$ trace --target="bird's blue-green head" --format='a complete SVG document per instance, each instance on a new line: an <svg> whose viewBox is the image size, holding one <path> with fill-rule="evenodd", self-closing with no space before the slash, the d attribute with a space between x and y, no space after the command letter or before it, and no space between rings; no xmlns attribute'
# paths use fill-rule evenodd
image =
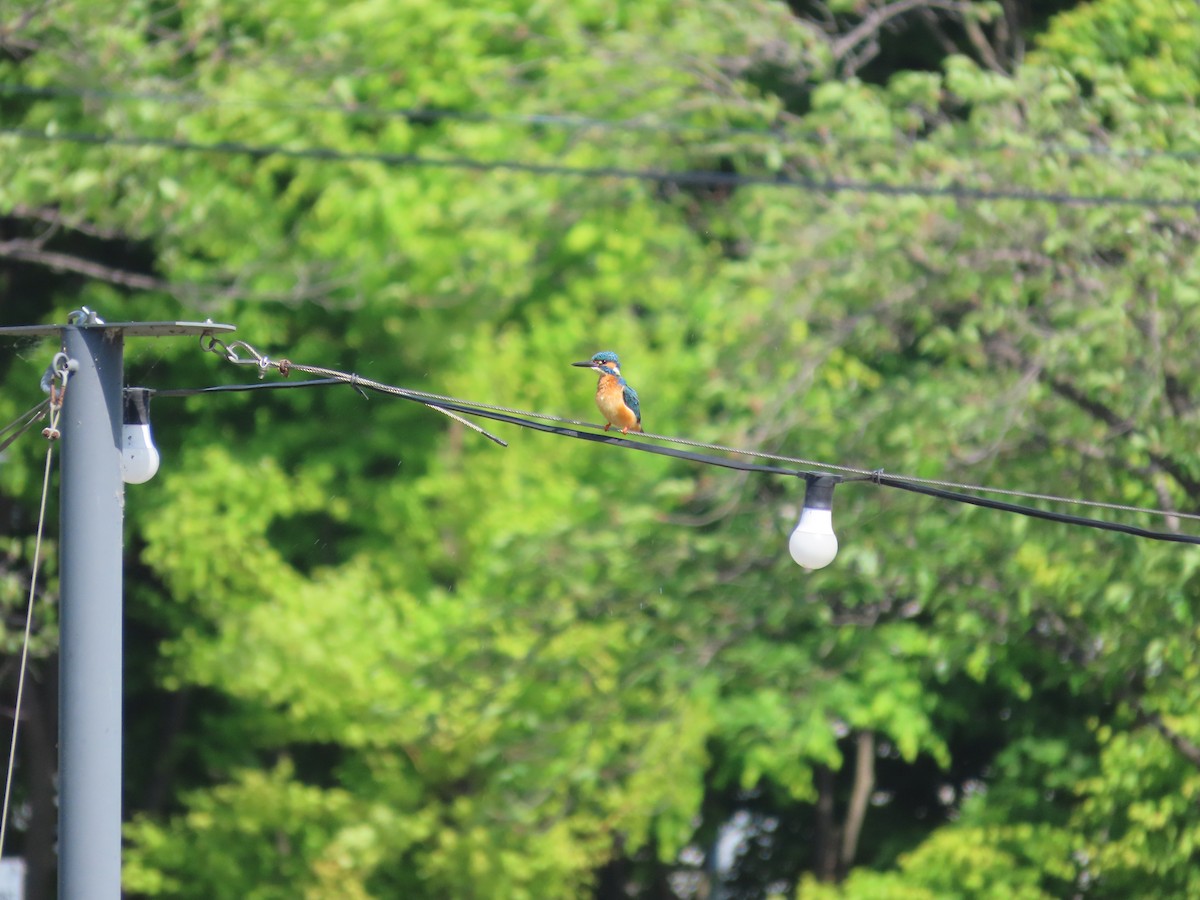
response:
<svg viewBox="0 0 1200 900"><path fill-rule="evenodd" d="M572 363L573 366L591 368L603 374L620 374L618 354L611 351L602 351L593 355L590 360Z"/></svg>

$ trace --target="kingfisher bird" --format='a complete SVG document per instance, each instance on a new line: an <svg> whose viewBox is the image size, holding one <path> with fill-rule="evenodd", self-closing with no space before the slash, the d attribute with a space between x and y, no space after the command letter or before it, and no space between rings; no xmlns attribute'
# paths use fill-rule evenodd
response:
<svg viewBox="0 0 1200 900"><path fill-rule="evenodd" d="M606 420L604 430L608 431L611 426L619 427L623 435L629 432L642 432L640 406L637 393L621 375L617 353L609 351L603 351L595 354L590 360L572 363L573 366L590 368L600 373L595 397L597 405Z"/></svg>

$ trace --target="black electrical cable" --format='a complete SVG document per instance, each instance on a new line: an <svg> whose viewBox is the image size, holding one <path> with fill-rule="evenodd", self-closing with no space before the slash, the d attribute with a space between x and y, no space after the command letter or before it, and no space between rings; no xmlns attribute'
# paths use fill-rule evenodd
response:
<svg viewBox="0 0 1200 900"><path fill-rule="evenodd" d="M782 174L748 174L707 170L640 169L615 166L579 166L512 159L483 159L462 156L430 157L417 154L362 151L342 151L327 147L295 147L227 141L208 143L143 135L124 135L81 132L48 132L3 126L0 135L29 140L243 156L258 159L276 157L324 162L371 162L390 167L423 167L465 170L488 173L501 171L543 176L630 180L696 187L770 187L825 194L850 193L889 196L913 196L971 201L1020 201L1084 207L1125 206L1154 209L1163 208L1200 209L1200 197L1170 197L1149 195L1099 194L1078 194L1062 191L1041 191L1015 187L983 188L959 184L936 185L852 179L798 177Z"/></svg>
<svg viewBox="0 0 1200 900"><path fill-rule="evenodd" d="M173 389L149 389L153 397L184 397L208 393L225 392L243 392L247 391L312 387L344 384L347 382L337 379L329 378L290 382L266 382L247 384L224 385L199 388Z"/></svg>
<svg viewBox="0 0 1200 900"><path fill-rule="evenodd" d="M1050 511L946 490L913 483L889 476L882 475L877 478L863 479L885 486L986 508L1009 512L1029 517L1123 533L1156 540L1200 545L1200 537L1186 534L1155 531L1129 525Z"/></svg>
<svg viewBox="0 0 1200 900"><path fill-rule="evenodd" d="M421 402L469 415L475 415L535 430L593 442L607 444L700 463L744 471L799 477L803 478L811 474L825 474L748 462L646 443L607 432L587 432L522 418L509 414L481 408L468 404L421 398Z"/></svg>
<svg viewBox="0 0 1200 900"><path fill-rule="evenodd" d="M353 117L402 119L423 124L436 121L602 130L612 132L639 132L699 135L716 138L745 136L770 139L783 144L810 141L826 145L835 142L827 131L802 129L781 123L758 126L715 126L670 119L612 119L577 113L522 113L431 107L381 107L354 103L274 101L258 98L222 98L198 92L160 91L133 91L63 85L34 85L0 83L0 94L51 99L93 99L117 102L144 102L221 109L247 108L272 110L306 115L331 113ZM1035 139L1028 144L1009 142L968 142L961 149L973 152L1015 152L1152 160L1161 158L1184 161L1200 161L1200 151L1136 147L1117 147L1094 143L1080 145ZM842 137L835 141L844 146L867 146L880 144L879 138Z"/></svg>

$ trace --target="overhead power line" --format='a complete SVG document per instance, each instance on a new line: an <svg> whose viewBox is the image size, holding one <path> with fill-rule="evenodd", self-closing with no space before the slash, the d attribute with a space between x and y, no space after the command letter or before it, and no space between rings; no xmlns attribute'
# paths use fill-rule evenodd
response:
<svg viewBox="0 0 1200 900"><path fill-rule="evenodd" d="M596 131L693 135L714 138L750 137L768 139L783 145L807 142L824 145L853 146L877 146L882 142L876 137L834 136L824 130L810 129L779 122L754 126L719 126L659 117L613 119L577 113L526 113L427 107L382 107L366 104L319 101L275 101L258 98L224 98L198 92L126 91L65 85L39 86L0 83L0 94L51 99L78 98L130 103L136 102L224 109L267 109L304 115L333 114L363 118L401 119L420 124L443 121L482 124L503 124ZM949 148L975 153L1016 152L1144 160L1163 159L1200 162L1200 150L1176 150L1146 147L1123 147L1091 142L1078 144L1034 138L1027 142L994 142L966 141ZM897 135L898 143L913 144L909 137Z"/></svg>
<svg viewBox="0 0 1200 900"><path fill-rule="evenodd" d="M697 187L768 187L826 194L849 193L891 196L914 196L972 201L1017 201L1091 207L1110 206L1200 209L1200 197L1171 197L1147 195L1097 194L1040 191L1016 187L984 188L958 184L938 185L767 174L749 174L702 170L639 169L614 166L578 166L511 159L482 159L464 156L430 157L417 154L338 150L325 147L297 147L229 141L210 143L134 134L106 134L90 132L48 132L12 127L0 128L0 135L34 141L163 150L169 152L203 153L256 158L278 157L336 163L367 162L393 167L425 167L490 172L505 171L540 176L630 180Z"/></svg>

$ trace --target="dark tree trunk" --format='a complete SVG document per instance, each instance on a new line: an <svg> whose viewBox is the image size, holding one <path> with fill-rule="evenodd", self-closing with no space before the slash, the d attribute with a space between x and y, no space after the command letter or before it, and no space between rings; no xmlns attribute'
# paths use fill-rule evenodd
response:
<svg viewBox="0 0 1200 900"><path fill-rule="evenodd" d="M828 766L818 766L815 771L815 781L818 793L816 808L816 825L817 837L814 870L818 879L823 882L834 882L838 875L839 847L839 831L835 814L835 773Z"/></svg>

